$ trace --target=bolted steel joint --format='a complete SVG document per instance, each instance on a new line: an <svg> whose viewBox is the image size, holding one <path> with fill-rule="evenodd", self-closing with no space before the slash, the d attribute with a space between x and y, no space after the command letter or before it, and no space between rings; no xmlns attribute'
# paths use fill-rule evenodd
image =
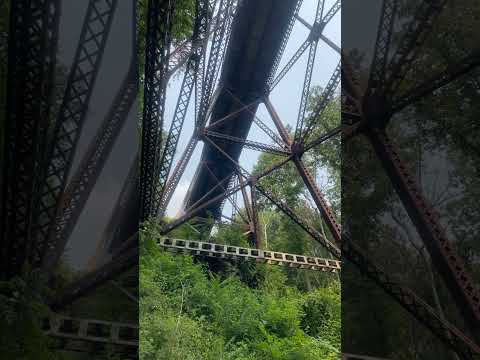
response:
<svg viewBox="0 0 480 360"><path fill-rule="evenodd" d="M294 157L299 158L303 155L304 151L304 145L302 141L295 141L295 142L291 144L291 149L290 149L293 156Z"/></svg>
<svg viewBox="0 0 480 360"><path fill-rule="evenodd" d="M326 23L322 22L315 22L312 27L311 31L309 35L310 39L314 40L318 40L322 34L323 31L325 27Z"/></svg>
<svg viewBox="0 0 480 360"><path fill-rule="evenodd" d="M207 130L203 127L197 127L199 126L195 127L194 132L195 137L197 137L197 139L201 141L205 141L205 139L207 135Z"/></svg>
<svg viewBox="0 0 480 360"><path fill-rule="evenodd" d="M363 111L364 117L367 121L369 126L380 129L384 129L388 123L390 117L389 112L389 106L387 101L383 94L375 94L375 93L365 98L363 105Z"/></svg>

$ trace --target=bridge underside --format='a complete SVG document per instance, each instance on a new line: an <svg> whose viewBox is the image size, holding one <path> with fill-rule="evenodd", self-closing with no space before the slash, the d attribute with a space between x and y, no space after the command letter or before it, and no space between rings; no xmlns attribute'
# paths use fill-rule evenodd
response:
<svg viewBox="0 0 480 360"><path fill-rule="evenodd" d="M245 104L249 104L263 95L267 86L267 82L282 43L284 35L298 0L279 1L273 0L245 0L239 6L236 17L232 25L232 31L218 87L218 97L212 109L210 125L241 108ZM230 161L213 145L205 141L200 163L197 169L184 202L184 209L187 209L212 189L221 180L233 177L235 165ZM247 137L257 106L252 106L249 111L243 111L214 127L215 132L232 136L243 139ZM242 148L242 144L233 144L216 139L215 143L232 158L238 161ZM198 216L219 218L221 214L221 203L217 202L204 209ZM223 192L222 188L218 188L202 200L207 201Z"/></svg>

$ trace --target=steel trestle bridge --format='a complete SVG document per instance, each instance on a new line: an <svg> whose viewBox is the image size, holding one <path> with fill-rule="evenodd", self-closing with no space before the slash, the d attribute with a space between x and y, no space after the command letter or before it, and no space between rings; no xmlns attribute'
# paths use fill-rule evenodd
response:
<svg viewBox="0 0 480 360"><path fill-rule="evenodd" d="M400 97L396 95L401 82L436 18L444 11L446 0L421 1L398 46L392 49L393 24L398 5L397 0L384 0L367 89L361 89L348 57L323 32L334 16L340 16L340 0L328 8L319 0L313 23L309 23L298 14L303 0L196 0L192 37L174 48L172 41L172 25L175 20L175 2L171 0L148 0L143 93L142 140L138 158L130 171L109 228L122 228L120 232L110 231L103 240L110 256L98 268L66 287L50 304L57 313L82 296L138 265L138 233L135 228L138 219L164 218L166 210L198 144L204 143L201 159L183 204L183 214L169 222L163 222L158 245L169 250L239 261L245 259L272 264L329 272L340 272L342 259L353 264L454 352L466 360L480 354L480 347L468 336L451 324L411 290L393 280L357 245L349 232L343 230L303 157L311 149L339 135L345 143L356 136L366 135L448 288L455 297L466 321L472 326L480 320L480 297L460 258L385 130L386 125L395 113L478 67L480 58L471 55L455 67L451 67ZM60 11L60 0L11 0L10 16L13 32L9 34L8 84L26 83L30 86L13 87L7 98L6 174L2 184L1 260L2 272L10 277L19 274L25 260L50 274L57 265L75 225L115 143L138 94L138 65L134 55L109 111L70 181L68 177L117 6L117 0L89 0L73 63L57 117L51 123L53 87L43 85L53 83ZM92 349L74 342L109 344L135 359L139 328L135 325L84 319L76 319L57 314L45 321L44 330L50 335L64 340L63 348ZM327 250L331 259L265 250L257 214L259 197L265 198ZM240 193L245 207L244 222L252 247L248 248L171 238L168 233L193 219L200 221L211 214L219 224L224 217L223 206L227 200L240 217L235 193ZM293 163L328 228L328 236L318 230L261 180L288 163ZM305 53L307 60L296 125L290 135L269 94ZM313 70L320 42L340 58L313 111L307 112ZM281 161L260 173L251 175L238 161L244 148L280 155ZM311 135L335 95L342 80L342 124L319 136ZM164 134L165 103L168 83L181 68L183 79L169 130ZM283 67L278 68L295 21L308 29L308 36ZM174 161L190 102L194 109L194 131L176 163ZM251 126L257 126L270 141L263 143L247 139ZM264 104L274 126L270 127L255 115L259 104ZM367 356L344 354L345 359L377 359ZM134 8L132 19L135 43L137 14Z"/></svg>

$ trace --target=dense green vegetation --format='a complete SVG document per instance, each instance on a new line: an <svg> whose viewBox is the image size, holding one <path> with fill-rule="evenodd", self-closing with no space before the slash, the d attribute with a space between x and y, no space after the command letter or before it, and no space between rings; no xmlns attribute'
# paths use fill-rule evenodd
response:
<svg viewBox="0 0 480 360"><path fill-rule="evenodd" d="M340 346L340 287L337 281L328 281L328 285L316 288L308 292L299 290L281 269L258 265L242 270L254 272L252 276L260 278L255 287L251 287L230 269L217 273L210 272L207 265L195 261L189 256L173 255L160 249L153 243L154 229L147 227L143 233L140 275L140 354L142 359L199 359L233 359L237 360L258 359L336 359Z"/></svg>
<svg viewBox="0 0 480 360"><path fill-rule="evenodd" d="M295 359L337 359L340 348L340 284L338 275L251 263L244 263L171 254L158 248L154 241L159 236L157 224L149 223L144 226L141 238L140 289L140 352L142 360L157 359L233 359L237 360L270 359L286 360ZM265 199L259 197L259 217L263 248L327 257L328 253L311 239L306 233ZM313 206L307 190L293 165L289 163L262 180L262 184L284 200L304 218L330 237L320 216ZM326 184L327 194L339 218L340 185L338 153L340 144L337 139L315 149L303 158L312 172L322 167L328 179ZM249 246L244 227L240 225L217 226L211 234L191 224L187 224L173 231L172 236L187 239L201 239L216 243ZM324 121L314 129L319 133L334 127L339 122L338 99L329 105ZM281 159L274 155L262 154L254 168L253 173L262 171ZM315 89L311 102L319 100L320 89Z"/></svg>

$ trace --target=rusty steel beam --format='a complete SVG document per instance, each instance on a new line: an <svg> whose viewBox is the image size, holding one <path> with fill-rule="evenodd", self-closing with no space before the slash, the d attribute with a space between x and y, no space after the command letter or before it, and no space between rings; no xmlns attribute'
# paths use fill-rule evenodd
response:
<svg viewBox="0 0 480 360"><path fill-rule="evenodd" d="M96 82L115 13L118 0L90 0L87 9L74 59L67 82L61 106L59 110L52 137L46 156L47 171L42 180L40 205L38 211L39 222L36 228L36 257L38 262L47 269L51 268L53 255L56 246L57 216L60 211L62 196L65 188L84 123L90 101Z"/></svg>
<svg viewBox="0 0 480 360"><path fill-rule="evenodd" d="M136 29L133 25L132 44L132 54L128 71L120 87L108 112L96 133L72 178L61 195L55 219L55 229L50 234L49 243L53 244L54 249L49 258L44 260L48 264L47 267L53 269L62 254L70 236L99 177L111 151L125 123L129 113L136 99L138 91L137 80L137 65L135 49L136 43ZM135 3L132 17L134 25L136 21L135 10Z"/></svg>
<svg viewBox="0 0 480 360"><path fill-rule="evenodd" d="M156 168L162 141L163 120L165 103L170 44L171 43L172 19L174 12L174 3L170 0L163 0L159 1L149 0L148 4L145 55L144 106L142 120L142 133L140 167L140 183L141 217L142 221L150 217L155 211L154 197L156 181L155 176Z"/></svg>
<svg viewBox="0 0 480 360"><path fill-rule="evenodd" d="M257 262L288 267L321 271L334 273L341 270L341 262L338 260L326 259L315 257L267 250L246 248L231 245L211 243L198 241L178 239L167 237L159 237L156 241L159 246L166 249L178 252L184 252L193 255L228 259L245 260L252 260Z"/></svg>
<svg viewBox="0 0 480 360"><path fill-rule="evenodd" d="M431 94L442 87L450 83L467 74L480 66L480 53L478 53L468 55L453 65L448 66L445 70L440 73L435 75L414 88L409 90L406 94L400 97L393 98L392 103L391 113L396 113L402 110L402 109Z"/></svg>
<svg viewBox="0 0 480 360"><path fill-rule="evenodd" d="M294 153L293 162L297 169L320 212L337 244L341 243L341 228L337 221L333 213L320 190L317 186L313 177L302 161L299 153L295 153L295 143L290 137L288 133L271 102L267 97L264 102L270 115L282 138L288 145L289 143Z"/></svg>
<svg viewBox="0 0 480 360"><path fill-rule="evenodd" d="M441 13L447 2L446 0L422 0L414 13L413 20L408 23L408 27L399 44L396 51L393 56L386 72L385 81L379 92L386 98L391 98L391 95L395 93L406 74L415 56L425 41L440 13Z"/></svg>
<svg viewBox="0 0 480 360"><path fill-rule="evenodd" d="M447 346L452 349L464 359L474 359L473 355L480 355L480 347L462 332L439 315L426 303L408 288L395 282L390 276L370 261L360 248L353 242L349 234L344 231L342 238L342 257L358 267L361 273L369 278L373 281L416 319L427 328L439 339Z"/></svg>
<svg viewBox="0 0 480 360"><path fill-rule="evenodd" d="M126 272L138 264L139 251L138 248L138 233L132 236L131 239L136 245L129 248L121 252L116 252L110 261L102 265L97 269L88 273L67 286L61 293L55 295L49 302L50 307L56 311L57 311L72 303L78 299L89 294L91 291Z"/></svg>
<svg viewBox="0 0 480 360"><path fill-rule="evenodd" d="M48 144L46 140L51 127L51 100L53 93L60 12L60 2L55 0L10 1L8 45L7 93L6 98L5 135L2 152L3 164L0 227L1 258L0 263L1 274L9 277L19 272L25 260L29 259L37 265L37 253L34 242L36 234L34 230L38 223L40 200L39 189L41 185L39 175L45 171L45 154Z"/></svg>
<svg viewBox="0 0 480 360"><path fill-rule="evenodd" d="M257 190L253 184L251 187L250 185L251 198L252 220L253 239L252 239L257 249L262 248L263 244L262 239L262 237L258 215Z"/></svg>
<svg viewBox="0 0 480 360"><path fill-rule="evenodd" d="M410 174L405 163L403 163L397 150L385 132L377 129L368 128L367 135L380 161L402 202L430 254L432 260L442 276L447 286L454 295L454 300L472 329L478 330L480 322L480 294L467 273L462 260L456 253L445 232L439 222L438 217L433 209L427 202L417 187L413 178Z"/></svg>
<svg viewBox="0 0 480 360"><path fill-rule="evenodd" d="M368 96L378 88L384 84L387 64L395 17L398 7L398 0L383 0L381 9L380 18L375 46L373 59L370 70L370 75L368 80L367 95Z"/></svg>
<svg viewBox="0 0 480 360"><path fill-rule="evenodd" d="M278 146L267 144L262 143L229 135L216 132L208 130L204 131L204 135L212 138L219 139L223 141L231 143L240 144L245 148L277 155L284 156L288 156L292 154L287 150Z"/></svg>

